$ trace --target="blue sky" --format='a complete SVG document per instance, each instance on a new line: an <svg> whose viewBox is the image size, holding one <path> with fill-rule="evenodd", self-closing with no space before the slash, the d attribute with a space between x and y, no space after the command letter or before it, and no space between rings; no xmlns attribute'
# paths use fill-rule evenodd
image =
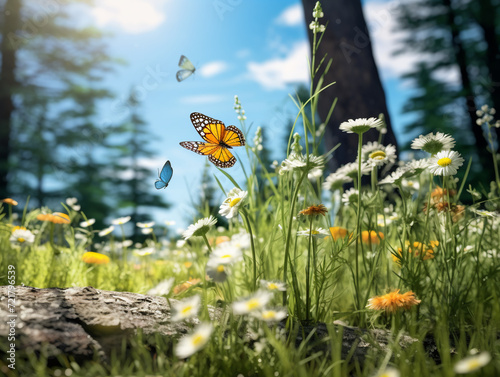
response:
<svg viewBox="0 0 500 377"><path fill-rule="evenodd" d="M127 63L108 76L105 84L118 95L118 99L106 105L102 110L102 126L120 121L127 113L119 106L132 87L139 89L142 113L153 134L150 147L155 154L154 158L142 161L143 165L151 168L151 193L156 192L153 186L157 170L169 159L174 169L174 176L168 188L160 192L173 206L170 210L154 211L158 223L174 219L179 227L186 227L194 213L190 200L199 196L200 180L205 158L180 147L179 141L200 140L189 119L189 113L197 111L223 121L228 125L238 123L233 107L234 95L238 95L246 112L248 125L253 124L247 138L250 142L257 126L263 126L272 141L267 146L278 148L282 145L273 140L282 140L285 121L297 114L288 96L299 82L307 82L307 61L309 49L300 1L226 0L205 1L141 0L100 0L92 12L92 23L113 33L107 41L112 56L124 59ZM390 114L397 133L406 119L401 115L401 107L408 95L408 89L403 86L398 77L413 61L411 56L392 58L391 53L397 35L394 31L394 5L398 0L386 1L364 1L365 13L371 28L376 57L388 98ZM175 79L179 58L183 53L196 65L196 73L181 83ZM228 171L238 180L243 181L241 168L238 164ZM211 173L216 173L224 183L228 181L211 166ZM244 151L236 152L243 158Z"/></svg>

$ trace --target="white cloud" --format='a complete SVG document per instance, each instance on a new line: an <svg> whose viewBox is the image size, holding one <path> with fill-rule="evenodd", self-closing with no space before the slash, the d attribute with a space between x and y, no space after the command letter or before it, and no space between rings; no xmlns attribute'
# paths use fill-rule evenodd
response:
<svg viewBox="0 0 500 377"><path fill-rule="evenodd" d="M222 102L224 99L224 97L220 95L207 94L205 95L198 95L183 97L179 101L186 104L205 104Z"/></svg>
<svg viewBox="0 0 500 377"><path fill-rule="evenodd" d="M147 32L152 30L159 26L165 19L165 15L161 8L165 1L163 0L99 0L92 9L91 13L95 20L98 26L102 27L110 25L121 29L125 32L132 34L137 34Z"/></svg>
<svg viewBox="0 0 500 377"><path fill-rule="evenodd" d="M295 44L285 57L281 58L274 58L261 63L253 62L248 62L247 67L251 78L267 89L281 89L285 88L287 84L300 82L305 83L309 81L309 71L307 59L309 55L309 43L305 40Z"/></svg>
<svg viewBox="0 0 500 377"><path fill-rule="evenodd" d="M199 74L203 77L211 77L219 74L227 70L228 66L224 61L215 61L205 64L197 70Z"/></svg>
<svg viewBox="0 0 500 377"><path fill-rule="evenodd" d="M302 25L304 21L303 8L300 2L285 9L276 19L276 23L283 25L290 26L298 26Z"/></svg>

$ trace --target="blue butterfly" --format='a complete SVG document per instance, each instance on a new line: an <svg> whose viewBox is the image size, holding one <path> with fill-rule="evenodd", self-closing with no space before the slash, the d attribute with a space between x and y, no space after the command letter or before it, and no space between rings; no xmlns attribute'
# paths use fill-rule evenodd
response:
<svg viewBox="0 0 500 377"><path fill-rule="evenodd" d="M156 189L160 189L165 188L167 187L170 180L171 180L173 173L173 169L172 169L170 161L167 161L164 165L160 173L159 174L159 179L156 180L154 184Z"/></svg>
<svg viewBox="0 0 500 377"><path fill-rule="evenodd" d="M176 80L180 82L184 80L193 74L196 70L194 66L188 58L183 55L181 55L180 59L179 64L178 64L181 69L176 73Z"/></svg>

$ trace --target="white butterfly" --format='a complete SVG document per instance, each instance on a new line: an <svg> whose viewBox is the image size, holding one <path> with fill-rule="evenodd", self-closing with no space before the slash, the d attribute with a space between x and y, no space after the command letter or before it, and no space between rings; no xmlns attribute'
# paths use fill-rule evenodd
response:
<svg viewBox="0 0 500 377"><path fill-rule="evenodd" d="M186 79L187 78L195 72L195 67L187 57L183 55L181 55L180 60L178 65L181 69L176 74L177 81L180 82Z"/></svg>

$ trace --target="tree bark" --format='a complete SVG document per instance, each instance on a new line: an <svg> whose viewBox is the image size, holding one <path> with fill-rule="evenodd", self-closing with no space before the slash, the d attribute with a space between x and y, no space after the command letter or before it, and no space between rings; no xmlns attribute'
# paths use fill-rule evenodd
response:
<svg viewBox="0 0 500 377"><path fill-rule="evenodd" d="M392 130L390 118L387 107L385 95L373 55L370 37L364 17L360 0L337 0L322 2L323 10L325 17L320 19L320 23L327 25L326 31L316 54L318 62L326 55L328 60L333 59L331 70L325 75L325 83L337 82L322 93L318 102L318 112L321 119L325 121L333 100L338 96L338 101L331 117L326 127L325 142L327 151L341 142L341 147L336 151L330 167L334 169L342 165L355 160L357 155L357 138L338 129L340 123L349 119L368 117L377 117L380 113L384 114L387 127L384 143L396 145L396 139ZM316 0L302 0L307 28L313 19L312 14ZM371 130L362 136L364 141L374 141L378 139L378 134L375 130ZM312 46L313 36L312 31L308 29L309 40Z"/></svg>
<svg viewBox="0 0 500 377"><path fill-rule="evenodd" d="M4 9L2 10L3 24L1 28L2 39L0 47L1 54L0 89L0 197L8 197L8 180L9 166L10 144L12 114L14 110L13 97L17 84L15 74L17 64L16 59L16 47L11 41L16 38L16 32L20 29L21 19L21 0L6 0Z"/></svg>

